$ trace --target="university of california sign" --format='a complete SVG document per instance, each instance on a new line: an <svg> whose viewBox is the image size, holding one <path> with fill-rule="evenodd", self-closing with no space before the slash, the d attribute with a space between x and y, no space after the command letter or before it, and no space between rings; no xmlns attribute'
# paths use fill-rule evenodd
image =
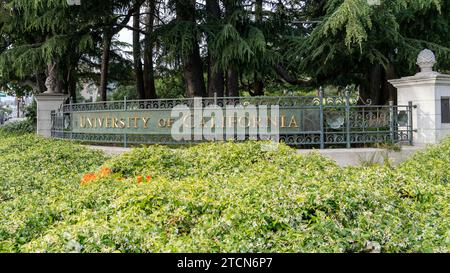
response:
<svg viewBox="0 0 450 273"><path fill-rule="evenodd" d="M76 133L97 134L101 133L112 134L158 134L171 135L174 140L208 140L241 139L270 139L277 140L278 134L293 134L301 132L319 130L319 114L318 110L280 108L278 105L228 105L224 107L213 105L202 107L201 98L193 102L195 107L189 107L185 105L178 105L169 109L130 109L126 111L89 111L73 112L71 116L71 132Z"/></svg>

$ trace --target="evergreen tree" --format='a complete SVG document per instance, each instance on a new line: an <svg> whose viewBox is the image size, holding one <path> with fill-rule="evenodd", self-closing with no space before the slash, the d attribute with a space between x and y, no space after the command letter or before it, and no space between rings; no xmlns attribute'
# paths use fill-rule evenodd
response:
<svg viewBox="0 0 450 273"><path fill-rule="evenodd" d="M198 96L239 96L245 91L254 96L265 95L267 88L278 89L289 87L294 89L315 88L322 85L344 86L352 84L358 87L364 101L371 100L375 104L383 104L395 99L397 93L387 80L412 74L416 71L415 60L418 52L424 48L429 48L436 52L440 70L447 70L450 65L450 2L445 0L381 0L381 5L369 5L367 0L207 0L203 1L159 0L110 0L82 1L81 6L69 6L66 0L2 0L0 6L0 86L7 89L27 90L37 93L46 91L46 77L56 78L56 91L70 94L75 100L77 83L89 79L99 82L102 100L108 98L108 87L112 81L134 86L140 98L156 98L156 86L169 85L168 79L174 79L185 87L186 92L171 94L189 97ZM132 59L125 50L126 46L117 40L117 34L125 28L134 32Z"/></svg>
<svg viewBox="0 0 450 273"><path fill-rule="evenodd" d="M424 48L430 48L436 52L441 67L449 62L450 58L449 14L450 2L445 0L425 0L409 1L403 0L381 1L381 5L370 6L366 0L329 0L322 5L313 4L316 15L320 17L320 23L310 31L309 35L291 37L291 42L284 56L286 62L311 76L314 80L316 85L331 84L337 85L358 84L363 100L370 100L375 104L383 104L390 100L395 100L395 91L386 80L415 73L415 61L417 54Z"/></svg>

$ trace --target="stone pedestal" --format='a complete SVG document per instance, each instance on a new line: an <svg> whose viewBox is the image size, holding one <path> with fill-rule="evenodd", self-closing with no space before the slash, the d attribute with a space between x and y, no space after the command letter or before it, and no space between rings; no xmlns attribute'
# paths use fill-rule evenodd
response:
<svg viewBox="0 0 450 273"><path fill-rule="evenodd" d="M60 109L60 108L64 102L68 97L68 95L57 93L43 93L35 96L37 103L37 134L46 137L51 137L51 129L52 125L51 118L51 112Z"/></svg>
<svg viewBox="0 0 450 273"><path fill-rule="evenodd" d="M441 74L431 70L435 63L434 54L428 50L423 50L418 58L417 64L421 67L422 71L414 76L389 81L398 91L398 105L407 105L410 101L418 107L413 110L413 128L417 130L414 134L414 144L435 144L447 136L450 136L450 123L443 123L443 111L448 111L441 108L441 100L450 98L450 75Z"/></svg>

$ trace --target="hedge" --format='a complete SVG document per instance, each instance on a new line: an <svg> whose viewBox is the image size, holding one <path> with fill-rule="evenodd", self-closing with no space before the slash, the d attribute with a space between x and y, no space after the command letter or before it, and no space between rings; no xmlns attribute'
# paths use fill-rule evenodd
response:
<svg viewBox="0 0 450 273"><path fill-rule="evenodd" d="M449 252L449 213L450 139L415 156L398 167L382 166L340 168L334 162L315 153L307 156L298 154L294 149L281 145L275 150L267 149L267 143L251 142L241 144L225 143L209 143L183 149L172 149L161 146L141 148L114 158L107 158L101 154L67 142L47 140L32 136L4 136L0 135L0 251L7 252L371 252Z"/></svg>
<svg viewBox="0 0 450 273"><path fill-rule="evenodd" d="M15 121L7 123L3 125L0 125L0 131L3 135L10 134L8 135L14 134L19 135L23 134L32 133L35 131L35 126L31 120L27 119L20 121Z"/></svg>

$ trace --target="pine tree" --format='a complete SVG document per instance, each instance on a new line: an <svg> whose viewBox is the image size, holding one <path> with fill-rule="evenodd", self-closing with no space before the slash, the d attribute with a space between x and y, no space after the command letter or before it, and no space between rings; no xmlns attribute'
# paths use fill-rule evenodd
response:
<svg viewBox="0 0 450 273"><path fill-rule="evenodd" d="M441 64L448 63L450 58L449 35L450 19L449 12L450 2L443 0L426 0L408 1L404 0L382 1L380 6L370 6L366 0L329 0L316 11L320 16L320 23L312 29L309 35L302 37L292 37L288 50L284 56L286 61L315 78L316 85L329 83L337 85L356 84L360 87L361 96L366 100L370 100L375 104L383 104L390 100L395 100L395 90L387 83L387 79L413 74L415 69L415 59L419 51L426 47L435 51Z"/></svg>
<svg viewBox="0 0 450 273"><path fill-rule="evenodd" d="M381 0L381 6L369 5L367 0L210 0L203 1L159 0L110 0L82 1L81 6L69 6L65 0L0 0L0 87L12 89L31 90L36 93L44 92L46 76L57 78L57 91L71 94L74 99L77 83L87 78L100 82L102 99L107 100L108 88L113 80L136 86L141 98L156 98L155 86L167 85L167 78L175 78L187 91L180 95L189 97L213 95L238 96L247 91L251 95L264 95L267 88L281 89L287 86L300 89L330 84L336 86L357 85L364 100L370 99L375 104L382 104L395 99L395 91L386 80L412 74L416 71L415 60L418 52L426 47L436 52L439 69L448 71L450 64L450 2L446 0ZM135 33L134 66L115 34L126 27ZM134 27L128 24L133 18L135 13ZM209 82L205 87L205 73Z"/></svg>

